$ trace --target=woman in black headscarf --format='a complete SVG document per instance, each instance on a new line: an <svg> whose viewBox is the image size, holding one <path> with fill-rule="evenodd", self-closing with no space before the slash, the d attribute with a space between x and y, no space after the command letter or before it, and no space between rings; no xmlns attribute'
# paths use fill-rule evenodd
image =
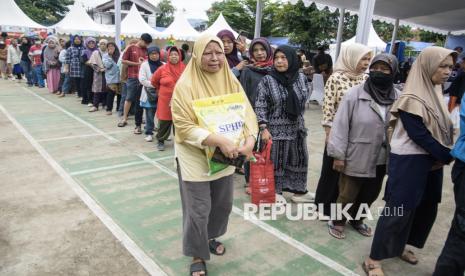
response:
<svg viewBox="0 0 465 276"><path fill-rule="evenodd" d="M299 60L295 50L289 46L285 45L277 48L274 54L272 70L269 75L265 76L258 85L258 91L255 103L255 109L262 134L262 140L267 141L271 139L273 143L272 150L272 159L274 163L276 192L281 195L283 191L294 193L292 200L296 202L309 202L314 199L307 191L308 153L306 143L307 131L305 127L303 115L309 91L306 77L299 70ZM278 195L278 200L283 198Z"/></svg>
<svg viewBox="0 0 465 276"><path fill-rule="evenodd" d="M348 204L353 204L348 212L352 219L349 224L362 235L369 237L373 235L371 227L364 223L362 217L357 218L361 205L366 204L362 207L368 207L378 198L386 172L387 154L387 129L389 120L388 115L391 106L401 93L394 88L393 83L397 70L398 63L396 57L390 54L379 54L373 59L369 68L369 78L363 83L348 90L338 108L332 128L327 146L328 155L334 158L333 169L341 173L339 179L339 195L336 202L344 207ZM344 228L348 218L344 217L339 220L332 220L328 223L330 236L340 239L345 239Z"/></svg>

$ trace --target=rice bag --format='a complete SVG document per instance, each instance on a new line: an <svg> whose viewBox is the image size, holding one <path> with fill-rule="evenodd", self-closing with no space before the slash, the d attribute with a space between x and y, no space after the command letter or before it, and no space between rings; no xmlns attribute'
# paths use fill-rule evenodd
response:
<svg viewBox="0 0 465 276"><path fill-rule="evenodd" d="M198 120L200 126L205 128L212 132L223 136L229 139L238 146L243 142L243 129L245 121L246 98L245 98L243 93L233 93L224 95L200 99L193 101L193 108ZM230 166L228 165L212 161L212 157L215 151L215 147L207 147L206 153L209 169L208 175L212 175L225 169Z"/></svg>

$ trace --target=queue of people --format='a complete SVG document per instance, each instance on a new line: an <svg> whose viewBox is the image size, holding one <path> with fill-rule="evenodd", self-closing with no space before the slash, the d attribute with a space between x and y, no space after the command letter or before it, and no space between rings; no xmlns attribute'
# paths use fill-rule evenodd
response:
<svg viewBox="0 0 465 276"><path fill-rule="evenodd" d="M165 142L173 135L183 214L183 253L191 258L190 275L206 275L210 254L224 255L227 247L217 239L226 233L233 202L233 166L210 176L204 151L205 147L217 147L225 156L233 159L241 155L252 158L258 136L264 142L272 141L271 159L274 165L275 188L278 200L282 200L284 192L291 193L293 203L315 202L324 208L318 211L331 217L331 204L352 205L348 213L354 218L361 205L369 206L379 197L386 174L385 211L402 206L405 214L381 216L375 228L362 220L332 219L328 220L328 234L343 241L346 237L345 227L347 223L363 236L373 238L371 249L362 266L368 275L383 275L381 261L396 257L411 264L419 263L412 247L423 248L435 221L441 197L444 166L455 160L453 175L456 209L449 235L433 275L463 275L465 250L464 156L465 113L463 103L460 111L461 135L453 150L453 129L448 108L443 99L442 84L448 79L457 57L456 52L439 47L427 47L413 64L402 92L393 83L399 68L397 58L389 54L374 54L370 48L356 43L343 48L334 66L322 50L314 59L317 71L326 77L322 125L325 132L325 145L320 176L315 196L307 189L309 154L306 141L308 135L304 115L310 92L308 76L303 69L307 61L304 54L298 54L294 48L284 45L274 49L265 38L255 38L247 51L244 41L235 39L230 31L224 30L215 36L204 34L195 42L192 54L184 51L189 48L172 46L163 51L152 45L151 35L145 33L121 52L115 43L88 37L74 36L67 42L50 35L43 46L40 40L21 39L21 43L12 42L6 51L0 40L0 70L6 78L9 63L19 79L24 74L29 86L45 87L44 75L49 92L63 98L75 92L83 105L89 105L89 112L97 112L101 106L110 116L115 104L120 118L117 127L126 127L132 111L135 117L134 135L144 133L146 142L156 141L159 152L165 150ZM243 132L244 143L239 146L223 136L200 127L192 105L195 100L239 92L247 99ZM250 177L250 164L246 162L244 168L246 187ZM142 131L144 112L146 127Z"/></svg>

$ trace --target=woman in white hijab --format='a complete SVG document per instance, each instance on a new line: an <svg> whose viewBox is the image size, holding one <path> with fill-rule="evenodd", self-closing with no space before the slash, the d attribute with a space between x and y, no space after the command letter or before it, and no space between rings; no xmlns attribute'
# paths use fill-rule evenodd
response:
<svg viewBox="0 0 465 276"><path fill-rule="evenodd" d="M335 117L339 104L347 91L352 87L360 84L367 79L368 75L365 73L369 67L372 56L372 50L364 45L356 43L343 47L334 67L334 72L329 78L325 86L325 91L323 109L323 120L322 124L325 130L326 134L325 146L320 177L316 191L315 198L315 203L319 206L323 206L323 210L318 210L328 216L330 216L330 204L335 203L339 195L338 191L339 173L333 169L333 165L334 159L328 155L326 146L333 121Z"/></svg>

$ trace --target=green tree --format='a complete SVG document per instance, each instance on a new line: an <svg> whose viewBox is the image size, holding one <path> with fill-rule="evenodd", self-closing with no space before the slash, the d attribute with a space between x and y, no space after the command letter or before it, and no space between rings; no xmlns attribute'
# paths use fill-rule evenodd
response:
<svg viewBox="0 0 465 276"><path fill-rule="evenodd" d="M66 14L70 10L66 7L69 5L73 5L75 0L15 0L16 4L20 7L23 12L32 19L37 22L44 25L51 25L56 23L62 19Z"/></svg>
<svg viewBox="0 0 465 276"><path fill-rule="evenodd" d="M320 11L313 2L309 7L306 7L302 1L298 1L296 5L289 4L284 4L280 10L276 19L275 24L279 24L282 30L286 36L290 37L291 42L302 45L303 48L308 50L315 49L321 44L329 44L331 40L336 38L339 18L339 12L337 11L332 13L328 8L326 8ZM353 17L347 13L345 16L343 38L346 39L352 36L356 27L356 21L354 22Z"/></svg>
<svg viewBox="0 0 465 276"><path fill-rule="evenodd" d="M174 14L176 10L176 9L172 4L171 0L162 0L158 3L157 7L160 11L157 15L156 20L157 26L164 27L168 27L174 20Z"/></svg>
<svg viewBox="0 0 465 276"><path fill-rule="evenodd" d="M419 35L421 41L430 42L435 43L436 46L444 46L446 38L446 35L444 35L437 33L432 32L423 30L420 30Z"/></svg>
<svg viewBox="0 0 465 276"><path fill-rule="evenodd" d="M207 10L207 15L209 19L209 24L212 24L216 20L220 13L223 13L223 15L233 29L237 31L244 31L250 39L254 34L256 8L257 0L225 0L214 2L209 10ZM280 5L269 0L263 0L263 10L261 36L265 37L271 35L278 36L281 34L279 28L274 27L280 25L274 24L275 17Z"/></svg>

